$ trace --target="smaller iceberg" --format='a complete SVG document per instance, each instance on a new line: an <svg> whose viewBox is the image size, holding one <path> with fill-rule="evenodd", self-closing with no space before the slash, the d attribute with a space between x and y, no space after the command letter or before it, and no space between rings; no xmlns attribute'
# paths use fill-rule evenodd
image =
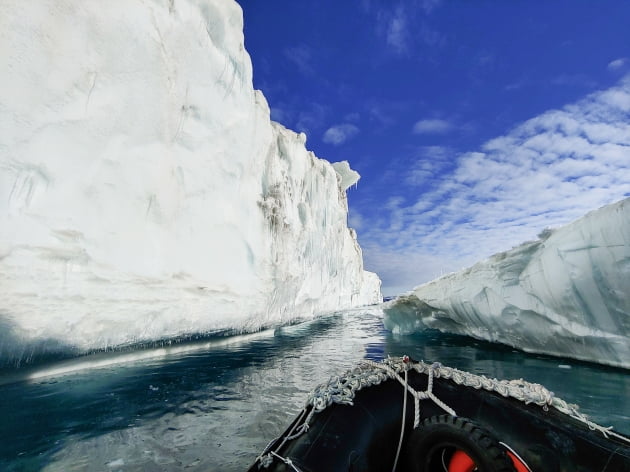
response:
<svg viewBox="0 0 630 472"><path fill-rule="evenodd" d="M509 251L495 255L465 270L445 276L416 288L411 292L388 303L385 309L385 325L391 331L404 333L430 328L505 344L525 351L566 357L630 369L630 197L587 214L580 219L559 229L542 231L539 240L525 243Z"/></svg>

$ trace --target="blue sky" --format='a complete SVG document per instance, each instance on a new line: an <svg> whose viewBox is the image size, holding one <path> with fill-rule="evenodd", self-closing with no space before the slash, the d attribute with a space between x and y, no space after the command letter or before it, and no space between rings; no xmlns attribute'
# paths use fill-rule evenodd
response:
<svg viewBox="0 0 630 472"><path fill-rule="evenodd" d="M534 238L546 227L558 227L606 204L630 196L630 2L625 0L597 1L575 0L542 1L438 0L377 1L371 0L238 0L244 11L245 43L254 67L254 87L263 91L271 108L272 119L307 135L307 148L331 162L347 160L362 176L357 188L349 189L350 223L358 232L366 269L377 272L383 281L384 294L393 295Z"/></svg>

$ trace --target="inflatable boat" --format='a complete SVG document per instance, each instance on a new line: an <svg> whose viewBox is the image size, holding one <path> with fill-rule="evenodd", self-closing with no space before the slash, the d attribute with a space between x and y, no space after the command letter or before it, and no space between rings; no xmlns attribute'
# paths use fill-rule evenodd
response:
<svg viewBox="0 0 630 472"><path fill-rule="evenodd" d="M390 358L380 363L368 361L316 388L309 396L305 407L280 437L272 441L256 459L248 472L336 472L340 471L371 472L397 471L402 472L630 472L630 438L590 421L575 405L568 404L540 385L518 380L511 381L491 379L440 365L414 361L406 357Z"/></svg>

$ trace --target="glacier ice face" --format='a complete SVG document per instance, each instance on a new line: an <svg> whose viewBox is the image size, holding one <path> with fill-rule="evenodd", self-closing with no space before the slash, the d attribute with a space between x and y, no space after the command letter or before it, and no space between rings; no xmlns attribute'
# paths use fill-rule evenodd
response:
<svg viewBox="0 0 630 472"><path fill-rule="evenodd" d="M511 250L494 256L463 271L445 276L416 288L411 292L391 302L385 310L387 327L395 331L407 332L419 329L430 328L502 343L527 351L573 358L626 368L630 368L630 198L589 213L577 221L553 231L545 230L539 240L523 244Z"/></svg>
<svg viewBox="0 0 630 472"><path fill-rule="evenodd" d="M0 88L0 364L19 361L48 352L90 350L225 329L250 330L304 316L380 301L380 280L373 274L363 271L361 252L353 231L347 228L347 200L342 184L353 171L338 174L332 165L305 149L305 137L270 121L265 97L253 89L251 61L244 47L242 10L233 0L181 0L174 2L119 0L96 2L43 0L36 2L7 1L0 4L3 67Z"/></svg>

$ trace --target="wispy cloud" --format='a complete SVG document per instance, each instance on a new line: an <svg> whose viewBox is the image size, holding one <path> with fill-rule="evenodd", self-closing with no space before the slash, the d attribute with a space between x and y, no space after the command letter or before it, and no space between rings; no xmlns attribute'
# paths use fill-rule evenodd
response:
<svg viewBox="0 0 630 472"><path fill-rule="evenodd" d="M285 49L284 54L287 59L295 65L296 65L302 74L308 75L313 73L312 58L312 54L310 48L304 45L297 46Z"/></svg>
<svg viewBox="0 0 630 472"><path fill-rule="evenodd" d="M386 33L386 40L388 45L392 46L397 53L401 54L408 51L409 43L409 36L407 24L407 16L401 5L394 12L394 14L387 20Z"/></svg>
<svg viewBox="0 0 630 472"><path fill-rule="evenodd" d="M323 141L330 144L336 145L340 145L353 137L359 132L359 128L355 125L350 123L344 123L337 125L333 126L326 130L323 136Z"/></svg>
<svg viewBox="0 0 630 472"><path fill-rule="evenodd" d="M519 79L504 86L504 90L509 91L517 90L521 89L527 84L527 80L525 79Z"/></svg>
<svg viewBox="0 0 630 472"><path fill-rule="evenodd" d="M443 0L405 0L403 4L414 8L418 7L422 9L425 13L429 14L443 3ZM371 0L361 0L360 5L363 11L370 11L376 5L382 5L382 2Z"/></svg>
<svg viewBox="0 0 630 472"><path fill-rule="evenodd" d="M439 6L441 5L442 1L443 0L421 0L420 2L421 6L424 10L426 13L430 13Z"/></svg>
<svg viewBox="0 0 630 472"><path fill-rule="evenodd" d="M368 118L372 121L376 122L382 130L386 129L396 124L396 118L399 114L400 110L404 109L404 104L402 103L382 100L368 99L364 104Z"/></svg>
<svg viewBox="0 0 630 472"><path fill-rule="evenodd" d="M290 112L285 109L281 107L270 107L270 117L272 120L282 124L290 122Z"/></svg>
<svg viewBox="0 0 630 472"><path fill-rule="evenodd" d="M386 217L382 213L372 220L364 211L363 225L365 229L360 235L368 269L383 273L384 287L413 286L427 281L445 271L457 270L484 258L534 238L545 228L565 224L592 210L630 195L630 75L616 86L590 95L561 109L548 111L517 126L507 133L487 142L477 150L459 154L454 165L438 169L439 180L434 177L436 170L426 157L407 171L407 182L417 182L430 178L433 185L415 199L389 199ZM387 268L396 257L400 258L397 275L389 280ZM447 150L434 148L435 156L444 156ZM436 159L436 165L449 161Z"/></svg>
<svg viewBox="0 0 630 472"><path fill-rule="evenodd" d="M613 71L617 71L621 69L624 69L629 63L629 62L628 58L622 57L624 58L619 58L612 61L607 66L609 70Z"/></svg>
<svg viewBox="0 0 630 472"><path fill-rule="evenodd" d="M437 179L439 175L443 174L446 168L455 155L453 150L447 147L441 146L424 146L418 149L417 158L407 171L404 180L406 184L414 187L418 187Z"/></svg>
<svg viewBox="0 0 630 472"><path fill-rule="evenodd" d="M324 125L328 112L328 108L325 106L314 102L310 107L299 112L296 120L295 127L296 131L304 132L308 135L310 135L321 129Z"/></svg>
<svg viewBox="0 0 630 472"><path fill-rule="evenodd" d="M592 89L596 87L596 83L592 78L585 74L562 74L558 76L551 79L550 83L554 85L564 87L568 86L573 87L582 87Z"/></svg>
<svg viewBox="0 0 630 472"><path fill-rule="evenodd" d="M413 129L413 133L418 134L443 134L448 132L452 127L451 123L445 120L439 119L425 119L419 121L414 124Z"/></svg>
<svg viewBox="0 0 630 472"><path fill-rule="evenodd" d="M384 38L386 43L394 54L400 56L409 55L414 49L414 44L424 44L432 47L439 46L445 39L442 34L431 28L426 19L429 14L441 4L441 0L416 0L400 2L394 7L379 8L376 15L377 23L377 33ZM369 10L372 3L363 1L363 10Z"/></svg>
<svg viewBox="0 0 630 472"><path fill-rule="evenodd" d="M353 228L357 230L361 230L363 227L363 220L364 222L362 215L357 211L353 209L352 208L349 212L348 220L348 224L350 228Z"/></svg>

